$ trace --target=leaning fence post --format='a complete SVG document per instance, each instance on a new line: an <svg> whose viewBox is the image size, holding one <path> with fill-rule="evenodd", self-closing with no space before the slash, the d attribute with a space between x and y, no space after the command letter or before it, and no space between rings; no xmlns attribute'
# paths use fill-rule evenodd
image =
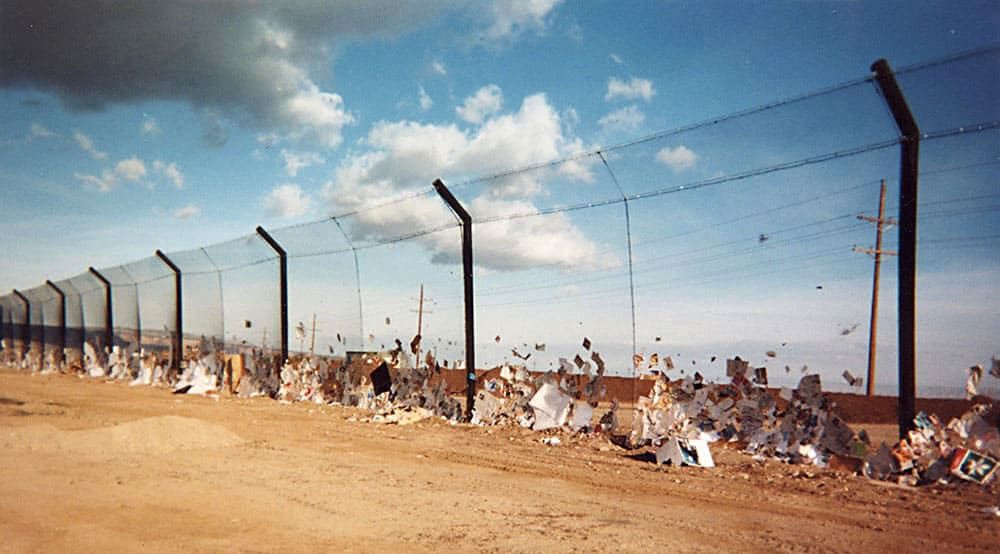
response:
<svg viewBox="0 0 1000 554"><path fill-rule="evenodd" d="M278 254L279 260L280 315L281 335L281 361L278 368L288 360L288 341L289 337L288 314L287 273L287 253L281 246L262 226L257 226L256 231L271 248Z"/></svg>
<svg viewBox="0 0 1000 554"><path fill-rule="evenodd" d="M179 372L180 368L180 362L183 356L183 325L182 310L183 306L182 299L182 274L180 268L175 264L160 250L156 250L155 254L159 258L174 272L175 278L175 321L176 333L174 345L176 355L172 361L173 369Z"/></svg>
<svg viewBox="0 0 1000 554"><path fill-rule="evenodd" d="M899 388L898 397L898 417L900 438L904 437L914 427L916 383L915 376L916 341L916 298L917 208L920 130L887 61L879 58L871 67L878 85L901 134L899 222L900 227L898 257L898 336L899 340L898 357Z"/></svg>
<svg viewBox="0 0 1000 554"><path fill-rule="evenodd" d="M50 280L46 280L46 284L59 296L60 302L59 346L59 359L60 363L65 362L66 338L66 300L64 291L60 289L57 285Z"/></svg>
<svg viewBox="0 0 1000 554"><path fill-rule="evenodd" d="M94 267L90 267L88 271L92 274L104 285L105 291L105 347L110 350L113 346L113 320L112 297L112 289L110 281L99 272Z"/></svg>
<svg viewBox="0 0 1000 554"><path fill-rule="evenodd" d="M24 322L22 326L21 339L21 357L23 357L30 348L31 338L31 334L30 327L31 323L30 308L30 302L26 296L16 289L13 289L13 294L19 298L24 303ZM18 360L19 365L22 360ZM12 322L12 329L13 327L13 320Z"/></svg>
<svg viewBox="0 0 1000 554"><path fill-rule="evenodd" d="M437 192L461 220L462 230L462 255L464 287L466 369L466 418L471 419L475 396L476 382L474 317L472 223L470 215L439 178L433 184Z"/></svg>

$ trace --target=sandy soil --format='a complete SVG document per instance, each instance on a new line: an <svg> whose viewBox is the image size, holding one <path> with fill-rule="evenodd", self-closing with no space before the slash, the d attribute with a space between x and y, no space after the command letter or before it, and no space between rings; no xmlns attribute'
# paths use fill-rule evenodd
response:
<svg viewBox="0 0 1000 554"><path fill-rule="evenodd" d="M541 445L538 434L526 430L453 426L437 420L406 426L367 423L361 411L304 404L282 405L272 400L175 396L164 390L62 376L34 376L0 369L0 552L201 551L252 552L330 551L335 552L654 552L834 552L995 551L1000 519L979 511L997 503L997 490L966 484L907 489L828 470L755 461L731 449L713 445L716 469L656 467L649 452L624 452L603 439L568 439L556 447ZM884 425L869 429L890 437L895 428Z"/></svg>

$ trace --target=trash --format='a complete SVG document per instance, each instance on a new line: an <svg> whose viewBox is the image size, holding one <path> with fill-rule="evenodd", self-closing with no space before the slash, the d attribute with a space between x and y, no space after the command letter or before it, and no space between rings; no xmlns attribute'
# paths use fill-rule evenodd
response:
<svg viewBox="0 0 1000 554"><path fill-rule="evenodd" d="M978 365L971 366L968 370L969 375L966 384L966 398L970 400L978 395L978 386L982 378L983 372L984 371L982 366L977 364Z"/></svg>
<svg viewBox="0 0 1000 554"><path fill-rule="evenodd" d="M584 338L582 344L582 345L584 349L589 351L591 347L591 342L589 338L585 337Z"/></svg>
<svg viewBox="0 0 1000 554"><path fill-rule="evenodd" d="M852 387L861 387L863 384L863 379L855 376L848 370L844 370L842 375L846 382Z"/></svg>
<svg viewBox="0 0 1000 554"><path fill-rule="evenodd" d="M597 351L591 353L591 359L597 366L598 372L603 373L605 370L605 362Z"/></svg>
<svg viewBox="0 0 1000 554"><path fill-rule="evenodd" d="M546 445L551 446L558 446L561 444L561 440L557 437L552 436L541 439L540 438L540 442Z"/></svg>
<svg viewBox="0 0 1000 554"><path fill-rule="evenodd" d="M494 396L488 392L484 391L480 391L476 394L475 398L471 423L480 425L487 424L495 424L501 409L500 401Z"/></svg>
<svg viewBox="0 0 1000 554"><path fill-rule="evenodd" d="M777 353L773 350L769 350L765 353L767 357L771 358L775 358L777 355Z"/></svg>
<svg viewBox="0 0 1000 554"><path fill-rule="evenodd" d="M530 399L529 405L534 411L534 430L542 430L559 427L565 424L569 413L572 398L563 392L556 386L545 382Z"/></svg>
<svg viewBox="0 0 1000 554"><path fill-rule="evenodd" d="M673 437L665 441L655 454L657 465L667 462L676 467L684 465L707 468L716 467L706 440L697 439L686 439Z"/></svg>
<svg viewBox="0 0 1000 554"><path fill-rule="evenodd" d="M578 400L574 402L573 416L569 426L575 431L579 431L584 430L590 427L594 411L594 406L585 401Z"/></svg>
<svg viewBox="0 0 1000 554"><path fill-rule="evenodd" d="M533 348L537 351L543 352L546 351L546 345L543 343L536 343Z"/></svg>
<svg viewBox="0 0 1000 554"><path fill-rule="evenodd" d="M1000 517L1000 506L996 506L992 507L986 507L981 510L982 512L993 515L999 517Z"/></svg>
<svg viewBox="0 0 1000 554"><path fill-rule="evenodd" d="M987 483L996 471L998 462L989 456L975 451L962 448L956 448L951 466L951 473L961 478L981 484Z"/></svg>
<svg viewBox="0 0 1000 554"><path fill-rule="evenodd" d="M846 328L841 329L840 334L842 336L847 336L851 334L859 327L859 323L855 323Z"/></svg>
<svg viewBox="0 0 1000 554"><path fill-rule="evenodd" d="M384 360L377 368L369 374L373 388L374 395L378 396L383 393L390 391L392 382L388 367Z"/></svg>

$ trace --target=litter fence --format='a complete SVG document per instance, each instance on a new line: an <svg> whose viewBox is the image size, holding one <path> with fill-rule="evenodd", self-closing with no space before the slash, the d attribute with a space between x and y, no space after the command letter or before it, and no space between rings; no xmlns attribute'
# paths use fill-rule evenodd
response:
<svg viewBox="0 0 1000 554"><path fill-rule="evenodd" d="M769 370L772 384L794 383L807 365L842 388L856 390L866 375L871 321L873 249L877 225L883 227L881 301L877 339L878 392L893 392L900 337L896 336L897 255L900 248L900 147L913 139L899 129L873 72L848 82L616 144L576 150L524 152L521 168L493 167L488 157L455 161L443 175L429 173L414 156L390 151L326 192L336 215L311 223L255 231L226 242L101 268L0 297L5 362L38 369L83 365L87 354L105 359L117 351L136 374L143 357L155 356L176 369L195 344L231 353L252 351L276 373L286 357L304 353L334 359L360 352L402 351L409 364L467 369L462 224L432 184L438 177L472 218L474 353L478 369L510 364L544 372L570 358L581 371L597 351L609 375L633 376L654 371L723 376L725 359L738 354ZM1000 199L996 186L1000 161L1000 49L993 47L895 70L894 75L919 126L919 319L918 367L968 367L983 337L955 334L963 317L984 318L983 335L996 334L1000 295L993 294ZM888 190L886 212L876 224L882 183Z"/></svg>

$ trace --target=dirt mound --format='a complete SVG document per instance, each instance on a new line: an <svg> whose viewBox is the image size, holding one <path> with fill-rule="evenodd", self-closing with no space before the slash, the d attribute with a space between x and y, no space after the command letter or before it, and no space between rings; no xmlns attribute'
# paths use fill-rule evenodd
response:
<svg viewBox="0 0 1000 554"><path fill-rule="evenodd" d="M3 449L23 450L48 453L56 452L101 457L110 457L126 454L162 454L181 449L223 447L243 443L242 438L223 427L197 419L168 415L126 422L108 427L71 431L61 430L46 424L15 428L0 435L0 443Z"/></svg>

